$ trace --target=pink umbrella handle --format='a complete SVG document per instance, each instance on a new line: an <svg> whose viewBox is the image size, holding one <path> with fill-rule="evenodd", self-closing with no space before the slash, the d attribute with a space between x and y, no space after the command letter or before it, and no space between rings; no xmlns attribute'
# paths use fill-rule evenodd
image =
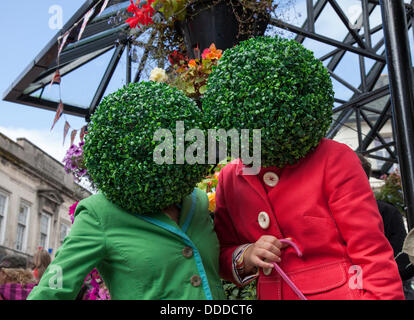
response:
<svg viewBox="0 0 414 320"><path fill-rule="evenodd" d="M298 296L301 300L307 300L307 299L303 294L296 286L292 281L279 266L279 265L273 262L272 264L274 265L275 269L291 288ZM287 239L283 239L279 242L285 243L293 247L295 250L298 256L301 257L302 253L298 247L293 241Z"/></svg>
<svg viewBox="0 0 414 320"><path fill-rule="evenodd" d="M298 256L301 257L302 257L302 253L301 251L296 244L292 241L288 239L281 239L280 242L283 243L287 244L293 247L297 253Z"/></svg>
<svg viewBox="0 0 414 320"><path fill-rule="evenodd" d="M301 300L307 300L307 299L303 294L296 286L291 280L284 272L276 263L271 263L274 265L275 269L286 282L291 288L298 296Z"/></svg>

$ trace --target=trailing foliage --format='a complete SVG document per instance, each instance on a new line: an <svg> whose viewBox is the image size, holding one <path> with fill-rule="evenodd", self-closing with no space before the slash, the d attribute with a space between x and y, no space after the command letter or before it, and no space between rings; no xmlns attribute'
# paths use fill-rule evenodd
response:
<svg viewBox="0 0 414 320"><path fill-rule="evenodd" d="M398 170L396 171L384 177L385 182L378 192L375 193L376 199L385 201L390 203L397 207L401 214L406 215L404 210L405 206L404 201L400 174Z"/></svg>
<svg viewBox="0 0 414 320"><path fill-rule="evenodd" d="M173 164L157 164L153 158L154 149L161 143L153 140L154 134L158 129L167 129L171 131L174 140L172 146L176 151L176 121L183 121L186 132L191 128L201 128L202 115L196 104L177 89L170 87L166 83L148 82L142 82L129 85L104 98L92 117L85 140L85 161L88 172L97 186L109 200L132 213L150 213L181 201L183 197L191 193L195 185L208 173L208 165L202 165L176 164L176 153L173 153ZM182 141L185 151L192 142Z"/></svg>
<svg viewBox="0 0 414 320"><path fill-rule="evenodd" d="M274 37L258 37L241 42L239 45L225 51L217 66L210 75L207 86L207 90L202 101L208 128L239 129L262 129L261 134L262 166L277 166L282 167L288 164L294 164L316 146L325 135L331 123L334 94L329 74L320 61L314 57L313 53L295 41Z"/></svg>

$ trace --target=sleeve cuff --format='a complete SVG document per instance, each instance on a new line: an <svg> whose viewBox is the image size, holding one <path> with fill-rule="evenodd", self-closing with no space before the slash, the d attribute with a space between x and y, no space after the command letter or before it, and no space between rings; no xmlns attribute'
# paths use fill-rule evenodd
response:
<svg viewBox="0 0 414 320"><path fill-rule="evenodd" d="M237 283L241 286L247 285L250 282L254 280L258 277L259 273L259 272L258 269L256 273L247 275L243 277L240 274L244 267L244 262L243 260L245 251L253 244L246 244L236 248L233 253L232 260L232 269L233 277Z"/></svg>

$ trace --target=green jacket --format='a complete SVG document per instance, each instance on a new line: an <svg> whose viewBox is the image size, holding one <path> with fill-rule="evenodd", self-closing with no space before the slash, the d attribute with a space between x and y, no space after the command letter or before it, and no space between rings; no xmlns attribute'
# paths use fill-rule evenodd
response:
<svg viewBox="0 0 414 320"><path fill-rule="evenodd" d="M208 197L202 190L195 189L193 193L185 198L182 203L179 225L165 215L162 211L146 215L134 215L124 211L109 201L101 194L94 195L81 201L78 205L75 214L76 218L70 232L57 252L54 260L49 266L37 287L35 287L27 299L75 299L87 275L95 266L102 276L110 292L112 299L188 299L193 300L216 299L225 299L220 278L218 274L219 244L213 228L213 223L208 213Z"/></svg>

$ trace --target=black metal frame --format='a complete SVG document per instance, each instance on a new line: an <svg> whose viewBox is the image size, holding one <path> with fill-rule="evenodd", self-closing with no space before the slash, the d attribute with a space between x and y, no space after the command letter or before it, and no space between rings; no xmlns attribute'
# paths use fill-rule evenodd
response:
<svg viewBox="0 0 414 320"><path fill-rule="evenodd" d="M381 0L382 16L384 27L384 33L386 48L386 54L388 67L390 78L390 85L393 119L395 124L394 129L402 182L407 215L407 221L410 228L414 227L414 101L412 64L407 29L407 20L414 19L406 19L406 13L404 8L403 1L387 0Z"/></svg>
<svg viewBox="0 0 414 320"><path fill-rule="evenodd" d="M327 138L334 138L341 128L354 122L358 140L358 151L370 158L386 161L381 169L374 172L376 177L388 172L394 163L401 163L395 149L399 144L402 151L401 142L402 133L394 134L397 130L393 130L393 141L387 142L380 132L387 123L396 123L394 107L399 104L395 97L390 97L390 86L375 87L388 61L384 47L389 48L389 42L383 37L375 44L372 40L372 35L382 31L390 36L389 30L380 25L371 27L369 18L375 9L382 7L379 0L361 0L363 24L360 29L351 28L349 21L337 0L319 0L314 4L314 0L307 0L307 15L303 25L299 27L277 18L270 18L269 29L276 27L295 33L297 42L303 43L307 38L332 46L333 50L319 58L323 62L328 61L327 68L334 79L354 93L348 100L335 98L336 105L333 110L336 118L327 134ZM128 24L108 25L108 18L117 10L125 10L130 1L112 0L103 14L99 17L93 16L87 26L82 39L66 46L61 54L60 69L63 76L115 47L115 51L93 99L89 106L75 106L64 103L64 112L88 119L99 103L118 63L122 52L127 48L126 83L140 81L145 65L149 62L151 44L154 40L154 32L145 41L147 45L140 60L136 74L132 75L132 62L130 56L132 46L137 44L136 40L132 43L128 33ZM31 96L34 91L47 86L57 67L56 58L58 47L58 38L68 30L91 8L101 0L87 0L64 27L49 43L15 82L5 94L5 100L56 111L57 102ZM319 34L315 30L315 25L329 3L347 29L348 33L344 39L335 39ZM358 55L361 81L358 87L351 84L335 71L347 52ZM392 0L403 8L407 23L404 27L405 32L400 28L401 37L406 37L414 22L413 3L404 5L402 0ZM384 21L395 22L389 11L383 10ZM414 182L411 175L408 179L410 186L404 186L404 190L413 190ZM368 71L365 62L366 58L374 60L373 66ZM387 99L382 105L372 106L368 105L380 99ZM380 150L387 150L388 156L382 157L375 154ZM362 127L365 122L370 129L368 133L363 134ZM414 158L414 150L408 149L409 157L408 162ZM391 74L390 82L391 86L399 75ZM378 141L378 146L370 147L374 140ZM401 119L397 123L398 127L405 124ZM384 0L388 5L390 0ZM404 167L411 164L404 163ZM406 168L400 168L404 172ZM408 129L404 126L403 131Z"/></svg>
<svg viewBox="0 0 414 320"><path fill-rule="evenodd" d="M364 32L360 35L360 30L351 29L349 21L336 0L318 0L314 6L312 0L307 0L307 17L302 27L295 26L278 19L271 19L270 24L297 34L296 41L302 43L307 38L336 47L331 52L319 58L323 61L331 59L327 66L332 78L336 80L354 93L352 97L347 101L340 99L334 100L342 105L333 108L335 114L340 114L329 130L327 137L332 139L354 114L359 145L357 150L369 158L378 159L386 161L381 170L373 172L376 177L388 172L394 162L396 163L396 154L389 146L395 146L395 140L387 144L379 132L391 117L388 111L389 103L384 104L383 108L377 109L369 108L367 104L389 95L389 85L373 90L386 64L385 50L378 54L384 43L383 37L373 46L371 36L384 28L380 25L370 29L369 17L376 7L380 5L379 1L369 0L361 0ZM315 22L329 3L349 32L347 36L341 41L315 33ZM348 51L359 55L360 65L361 84L357 89L339 75L335 73L335 69ZM408 22L407 33L414 20L412 13L412 5L405 5ZM367 73L363 57L375 60L374 64ZM372 153L382 149L388 150L389 157L382 158ZM380 114L373 125L366 113L368 111ZM369 133L364 135L361 130L362 121L366 122L371 129ZM368 149L374 138L380 141L381 145L375 148Z"/></svg>

